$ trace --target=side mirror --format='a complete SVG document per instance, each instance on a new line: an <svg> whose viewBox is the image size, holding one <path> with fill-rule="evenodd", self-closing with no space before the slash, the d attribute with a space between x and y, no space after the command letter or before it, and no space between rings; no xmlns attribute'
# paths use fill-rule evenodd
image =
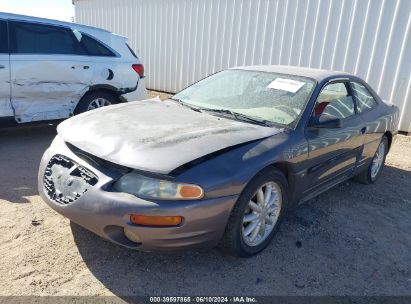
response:
<svg viewBox="0 0 411 304"><path fill-rule="evenodd" d="M327 114L321 114L321 115L317 117L315 116L310 119L310 127L317 128L341 128L343 125L342 120L333 115Z"/></svg>

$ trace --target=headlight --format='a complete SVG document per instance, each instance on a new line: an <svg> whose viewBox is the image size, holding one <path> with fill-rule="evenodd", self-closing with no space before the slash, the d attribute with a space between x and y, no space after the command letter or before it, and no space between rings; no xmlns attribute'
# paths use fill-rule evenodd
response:
<svg viewBox="0 0 411 304"><path fill-rule="evenodd" d="M165 180L162 180L144 176L135 172L132 172L121 177L114 185L114 187L117 191L124 192L143 198L149 199L172 200L191 200L200 199L203 197L204 193L203 189L196 185L180 183L176 183Z"/></svg>

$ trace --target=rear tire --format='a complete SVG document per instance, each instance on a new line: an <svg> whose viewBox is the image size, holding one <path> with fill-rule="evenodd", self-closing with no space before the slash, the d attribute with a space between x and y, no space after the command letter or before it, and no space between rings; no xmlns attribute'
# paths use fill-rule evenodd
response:
<svg viewBox="0 0 411 304"><path fill-rule="evenodd" d="M386 156L388 152L388 138L384 135L382 138L377 150L374 155L373 159L367 168L361 172L353 178L354 180L364 184L374 184L381 174L384 167Z"/></svg>
<svg viewBox="0 0 411 304"><path fill-rule="evenodd" d="M267 169L258 174L246 187L240 196L230 215L225 233L220 243L219 247L232 255L242 257L250 257L260 252L268 246L277 231L288 202L287 191L287 182L283 174L278 169Z"/></svg>
<svg viewBox="0 0 411 304"><path fill-rule="evenodd" d="M83 97L78 104L74 112L75 114L79 114L88 111L102 107L114 104L119 103L119 102L118 98L109 92L107 91L95 91L88 93L84 96Z"/></svg>

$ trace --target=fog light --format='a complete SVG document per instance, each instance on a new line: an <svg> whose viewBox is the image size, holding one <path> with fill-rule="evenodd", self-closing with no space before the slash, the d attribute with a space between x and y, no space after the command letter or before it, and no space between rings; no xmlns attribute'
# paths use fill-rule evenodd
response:
<svg viewBox="0 0 411 304"><path fill-rule="evenodd" d="M143 215L131 214L130 217L130 221L134 224L138 225L151 226L177 226L181 224L183 218L180 216L147 216Z"/></svg>
<svg viewBox="0 0 411 304"><path fill-rule="evenodd" d="M135 232L128 228L124 228L124 233L127 238L128 239L133 242L137 243L141 243L141 239L139 237Z"/></svg>

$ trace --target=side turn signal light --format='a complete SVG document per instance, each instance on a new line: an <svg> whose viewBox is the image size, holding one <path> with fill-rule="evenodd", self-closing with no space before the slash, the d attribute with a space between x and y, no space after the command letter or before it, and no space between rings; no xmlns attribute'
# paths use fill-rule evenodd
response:
<svg viewBox="0 0 411 304"><path fill-rule="evenodd" d="M177 226L181 224L183 219L181 216L149 216L143 215L131 214L130 216L130 220L133 224L147 226Z"/></svg>

